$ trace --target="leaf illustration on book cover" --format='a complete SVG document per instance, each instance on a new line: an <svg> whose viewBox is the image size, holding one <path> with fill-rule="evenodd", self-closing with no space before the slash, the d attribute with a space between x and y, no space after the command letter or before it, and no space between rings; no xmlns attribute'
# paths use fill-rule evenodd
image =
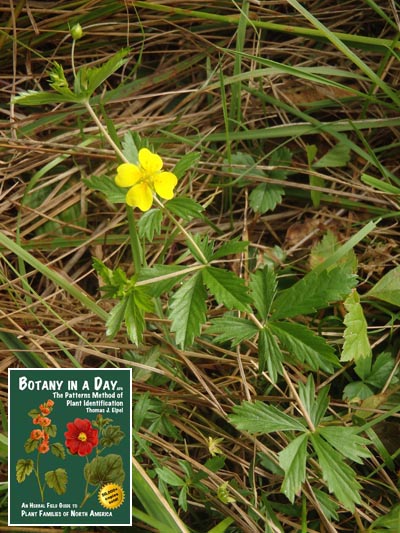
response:
<svg viewBox="0 0 400 533"><path fill-rule="evenodd" d="M17 461L16 468L16 476L18 483L22 483L25 479L28 476L32 473L34 465L33 461L30 459L20 459Z"/></svg>
<svg viewBox="0 0 400 533"><path fill-rule="evenodd" d="M58 468L53 471L49 471L45 473L45 480L49 488L53 488L56 493L60 495L66 493L66 487L68 480L67 472L63 468Z"/></svg>
<svg viewBox="0 0 400 533"><path fill-rule="evenodd" d="M87 482L93 485L103 485L107 483L115 483L121 485L125 478L125 473L123 468L123 464L121 456L116 454L108 454L110 455L96 457L89 463L85 465L84 472L84 476Z"/></svg>
<svg viewBox="0 0 400 533"><path fill-rule="evenodd" d="M102 438L100 442L102 446L106 447L110 447L117 444L124 438L125 434L120 428L120 426L109 426L104 429Z"/></svg>

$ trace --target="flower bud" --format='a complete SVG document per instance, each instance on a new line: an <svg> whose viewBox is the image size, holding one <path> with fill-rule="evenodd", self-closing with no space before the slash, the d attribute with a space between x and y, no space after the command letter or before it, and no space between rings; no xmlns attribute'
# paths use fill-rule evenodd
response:
<svg viewBox="0 0 400 533"><path fill-rule="evenodd" d="M74 41L81 39L83 35L83 31L81 25L78 23L71 28L70 33Z"/></svg>

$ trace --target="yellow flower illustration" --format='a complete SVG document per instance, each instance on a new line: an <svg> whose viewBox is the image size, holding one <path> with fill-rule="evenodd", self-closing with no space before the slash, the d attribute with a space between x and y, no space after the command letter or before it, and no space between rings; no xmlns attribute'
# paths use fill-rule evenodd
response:
<svg viewBox="0 0 400 533"><path fill-rule="evenodd" d="M162 171L163 163L161 157L153 153L148 148L141 148L138 154L139 164L125 163L118 166L115 182L119 187L130 187L126 195L126 203L133 207L137 207L144 212L149 210L153 202L153 195L155 191L161 198L168 200L173 198L174 192L173 190L177 183L177 177L171 172Z"/></svg>

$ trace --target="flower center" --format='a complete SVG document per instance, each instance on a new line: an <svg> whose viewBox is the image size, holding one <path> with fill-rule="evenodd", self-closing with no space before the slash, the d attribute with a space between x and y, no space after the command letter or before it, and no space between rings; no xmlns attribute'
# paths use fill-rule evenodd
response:
<svg viewBox="0 0 400 533"><path fill-rule="evenodd" d="M78 440L81 440L79 441L85 442L87 440L87 436L86 433L82 432L78 435Z"/></svg>

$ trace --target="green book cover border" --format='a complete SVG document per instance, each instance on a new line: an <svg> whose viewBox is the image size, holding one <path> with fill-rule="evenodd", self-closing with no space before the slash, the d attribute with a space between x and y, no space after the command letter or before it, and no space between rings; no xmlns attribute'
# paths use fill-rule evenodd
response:
<svg viewBox="0 0 400 533"><path fill-rule="evenodd" d="M9 484L8 526L15 526L112 526L132 526L132 483L131 468L132 446L132 369L53 369L37 369L11 368L8 375L9 396L8 409L9 433L9 456L8 460Z"/></svg>

